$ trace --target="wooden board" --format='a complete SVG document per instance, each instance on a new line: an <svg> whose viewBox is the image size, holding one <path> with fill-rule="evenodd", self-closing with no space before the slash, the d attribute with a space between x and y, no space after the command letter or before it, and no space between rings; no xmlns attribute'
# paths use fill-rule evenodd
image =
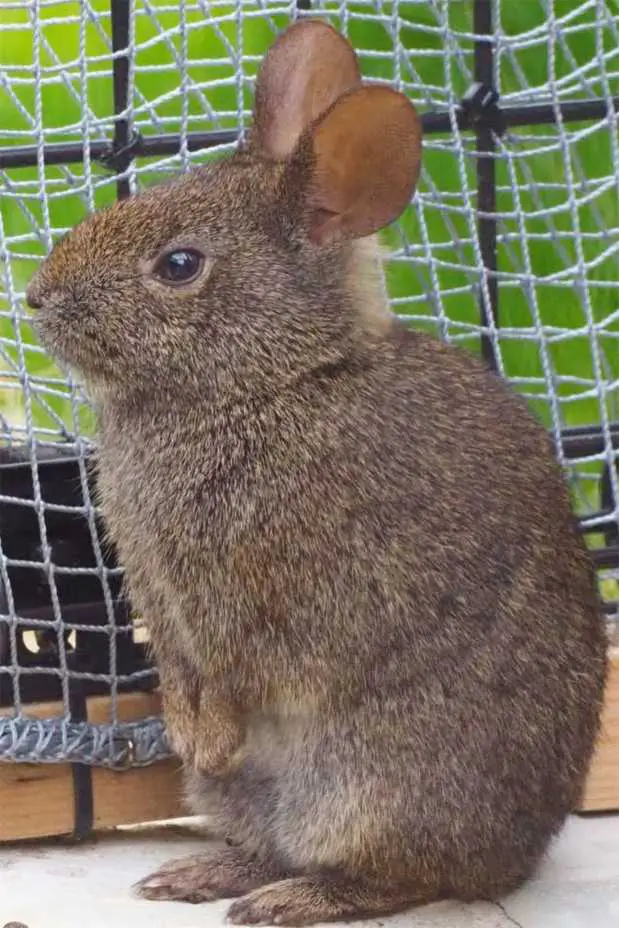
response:
<svg viewBox="0 0 619 928"><path fill-rule="evenodd" d="M70 768L65 765L50 765L4 764L0 770L0 842L71 834L74 826L73 785ZM187 813L181 805L181 787L178 764L172 761L165 761L140 769L134 769L119 773L99 768L93 770L94 829L175 818Z"/></svg>
<svg viewBox="0 0 619 928"><path fill-rule="evenodd" d="M74 826L74 805L72 772L69 764L0 764L0 842L71 834ZM135 824L178 817L186 813L182 803L182 787L179 761L168 760L145 767L114 771L98 767L92 769L94 828L99 830L117 825ZM129 721L156 715L161 707L158 694L133 693L120 695L118 699L118 716L121 721ZM102 697L94 697L88 701L88 719L99 724L110 720L110 699ZM40 704L29 708L29 713L41 718L58 716L62 710L58 704Z"/></svg>
<svg viewBox="0 0 619 928"><path fill-rule="evenodd" d="M619 647L613 647L610 653L610 672L606 690L605 707L602 719L602 731L597 750L590 772L581 811L586 812L595 812L619 810Z"/></svg>
<svg viewBox="0 0 619 928"><path fill-rule="evenodd" d="M72 767L64 764L0 764L0 842L72 834L74 822ZM94 829L99 830L113 826L159 821L186 815L182 800L182 787L179 761L172 760L119 772L93 767ZM611 666L602 725L602 734L589 777L581 812L619 811L619 647L611 650ZM134 693L119 696L118 717L125 722L158 714L160 703L157 694ZM101 723L110 719L110 699L98 697L88 701L88 717L92 722ZM58 704L41 704L28 710L42 718L61 714Z"/></svg>

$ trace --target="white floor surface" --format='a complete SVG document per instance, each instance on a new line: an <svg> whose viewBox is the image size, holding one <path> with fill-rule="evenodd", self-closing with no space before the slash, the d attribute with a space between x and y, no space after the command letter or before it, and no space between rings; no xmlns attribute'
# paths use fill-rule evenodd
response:
<svg viewBox="0 0 619 928"><path fill-rule="evenodd" d="M134 898L130 886L170 858L192 853L205 845L187 823L119 831L80 845L50 843L0 846L0 928L17 923L28 928L217 928L224 924L228 902L192 906L187 904L150 902ZM619 816L573 818L568 824L534 881L499 905L442 903L416 909L394 918L365 923L371 928L505 928L619 928Z"/></svg>

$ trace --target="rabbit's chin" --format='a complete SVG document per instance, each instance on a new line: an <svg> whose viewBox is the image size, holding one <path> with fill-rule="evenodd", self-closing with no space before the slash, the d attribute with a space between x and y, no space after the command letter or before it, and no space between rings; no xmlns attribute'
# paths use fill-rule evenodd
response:
<svg viewBox="0 0 619 928"><path fill-rule="evenodd" d="M32 319L32 327L39 341L49 355L64 369L71 373L74 379L82 383L94 380L98 381L105 376L104 354L99 341L96 337L85 332L76 338L69 325L44 314L40 314Z"/></svg>
<svg viewBox="0 0 619 928"><path fill-rule="evenodd" d="M52 322L43 315L38 315L32 321L32 327L37 339L48 354L58 363L64 368L72 369L75 363L75 359L68 357L66 349L66 341L61 335L61 331L58 325Z"/></svg>
<svg viewBox="0 0 619 928"><path fill-rule="evenodd" d="M80 385L91 400L97 404L106 400L111 396L126 395L144 382L144 376L140 377L140 365L123 344L109 343L99 333L89 332L81 326L78 330L65 322L59 322L50 314L42 313L33 323L33 329L40 343L48 354L65 373L69 374L73 382ZM151 381L146 378L150 386Z"/></svg>

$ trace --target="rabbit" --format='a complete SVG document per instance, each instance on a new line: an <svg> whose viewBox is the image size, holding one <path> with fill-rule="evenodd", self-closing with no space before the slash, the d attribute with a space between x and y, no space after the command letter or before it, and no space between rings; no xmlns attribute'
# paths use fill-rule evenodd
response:
<svg viewBox="0 0 619 928"><path fill-rule="evenodd" d="M170 743L184 763L190 807L222 841L191 858L166 864L136 886L143 898L200 902L229 898L228 921L245 925L293 925L383 915L441 899L497 899L529 878L580 798L599 730L607 661L607 642L593 568L572 514L569 493L546 431L515 392L471 353L403 325L386 304L375 252L378 232L399 217L413 196L421 167L421 121L411 101L390 86L363 82L354 49L330 24L311 18L295 22L276 38L258 72L252 128L234 153L87 217L51 251L28 285L27 299L44 346L85 383L99 415L98 478L103 517L126 570L129 595L149 626Z"/></svg>

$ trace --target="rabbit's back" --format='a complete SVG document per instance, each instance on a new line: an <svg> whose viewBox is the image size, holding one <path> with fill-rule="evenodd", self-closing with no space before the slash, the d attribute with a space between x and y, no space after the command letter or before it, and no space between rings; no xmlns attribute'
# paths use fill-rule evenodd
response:
<svg viewBox="0 0 619 928"><path fill-rule="evenodd" d="M585 738L595 736L593 721L601 699L607 644L593 569L571 509L569 494L546 432L508 387L467 354L423 335L406 331L396 324L385 358L369 379L368 398L360 397L359 421L348 425L341 457L354 464L360 517L356 535L368 538L366 569L383 588L384 600L402 604L402 616L408 615L407 653L425 670L449 681L455 672L464 684L470 674L470 687L486 684L494 690L562 713L569 706L592 722ZM375 623L377 644L389 624ZM373 504L363 505L364 494Z"/></svg>

